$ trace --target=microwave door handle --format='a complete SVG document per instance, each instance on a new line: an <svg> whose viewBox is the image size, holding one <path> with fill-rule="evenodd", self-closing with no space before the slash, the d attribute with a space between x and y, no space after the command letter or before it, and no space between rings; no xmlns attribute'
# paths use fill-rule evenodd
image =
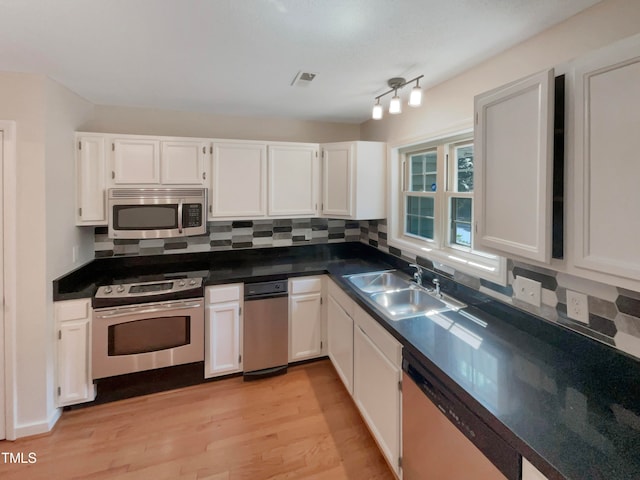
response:
<svg viewBox="0 0 640 480"><path fill-rule="evenodd" d="M187 309L197 308L202 305L199 303L190 303L179 306L156 307L154 308L145 308L135 307L114 313L97 314L95 318L115 318L127 316L135 314L142 314L163 312Z"/></svg>
<svg viewBox="0 0 640 480"><path fill-rule="evenodd" d="M180 199L178 205L178 233L182 234L183 232L183 204L183 199Z"/></svg>

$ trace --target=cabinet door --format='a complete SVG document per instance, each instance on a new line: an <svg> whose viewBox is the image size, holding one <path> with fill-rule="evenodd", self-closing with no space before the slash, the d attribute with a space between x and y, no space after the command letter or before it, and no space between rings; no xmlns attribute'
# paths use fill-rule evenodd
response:
<svg viewBox="0 0 640 480"><path fill-rule="evenodd" d="M339 376L350 394L353 394L353 321L331 295L328 299L327 321L328 337L328 354Z"/></svg>
<svg viewBox="0 0 640 480"><path fill-rule="evenodd" d="M112 144L113 160L112 183L117 185L128 184L160 184L160 141L148 139L113 139Z"/></svg>
<svg viewBox="0 0 640 480"><path fill-rule="evenodd" d="M162 184L172 185L176 184L189 185L204 185L205 180L205 160L207 149L207 144L202 142L186 141L163 141L161 145L161 154Z"/></svg>
<svg viewBox="0 0 640 480"><path fill-rule="evenodd" d="M242 371L242 354L241 350L242 340L242 330L240 310L240 302L232 302L209 305L206 309L205 328L205 378Z"/></svg>
<svg viewBox="0 0 640 480"><path fill-rule="evenodd" d="M76 225L106 225L107 220L105 204L106 188L106 161L105 140L103 136L77 136L76 174L77 190L77 208Z"/></svg>
<svg viewBox="0 0 640 480"><path fill-rule="evenodd" d="M261 144L227 143L214 143L211 201L212 203L211 213L213 217L257 217L266 215L266 145Z"/></svg>
<svg viewBox="0 0 640 480"><path fill-rule="evenodd" d="M89 351L90 339L90 320L86 318L78 320L59 323L58 334L58 348L57 352L58 364L58 405L61 406L93 400L93 389L89 365L90 359Z"/></svg>
<svg viewBox="0 0 640 480"><path fill-rule="evenodd" d="M401 369L390 361L363 331L360 327L356 326L354 330L353 391L354 400L389 464L393 466L395 472L399 475L400 441L400 411L401 399L399 387L401 379Z"/></svg>
<svg viewBox="0 0 640 480"><path fill-rule="evenodd" d="M292 362L322 356L322 317L321 292L301 295L292 295L289 299L289 361Z"/></svg>
<svg viewBox="0 0 640 480"><path fill-rule="evenodd" d="M640 126L640 112L637 101L640 96L640 40L637 36L631 40L604 49L575 64L573 97L575 126L573 143L574 147L575 171L573 177L575 196L574 206L575 220L574 232L575 264L580 267L634 279L640 280L640 257L638 253L638 238L640 234L640 219L635 210L640 203L640 190L638 186L640 171L636 142Z"/></svg>
<svg viewBox="0 0 640 480"><path fill-rule="evenodd" d="M318 160L318 147L311 145L298 146L282 145L269 145L268 150L268 183L269 189L268 214L272 216L286 216L303 215L312 216L317 213L317 185L319 181L317 168Z"/></svg>
<svg viewBox="0 0 640 480"><path fill-rule="evenodd" d="M352 215L353 175L353 143L339 143L337 144L329 144L323 145L322 168L322 178L323 182L322 193L322 215L347 216Z"/></svg>
<svg viewBox="0 0 640 480"><path fill-rule="evenodd" d="M476 122L475 127L475 154L474 219L475 225L474 248L508 254L548 263L551 256L551 245L553 150L553 123L554 77L553 70L549 70L475 97Z"/></svg>

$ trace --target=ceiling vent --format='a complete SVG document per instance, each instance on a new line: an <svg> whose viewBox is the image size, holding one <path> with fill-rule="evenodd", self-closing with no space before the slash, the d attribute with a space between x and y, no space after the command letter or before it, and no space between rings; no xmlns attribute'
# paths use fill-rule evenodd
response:
<svg viewBox="0 0 640 480"><path fill-rule="evenodd" d="M318 75L315 73L299 71L291 83L291 86L295 86L304 87L309 86L314 79Z"/></svg>

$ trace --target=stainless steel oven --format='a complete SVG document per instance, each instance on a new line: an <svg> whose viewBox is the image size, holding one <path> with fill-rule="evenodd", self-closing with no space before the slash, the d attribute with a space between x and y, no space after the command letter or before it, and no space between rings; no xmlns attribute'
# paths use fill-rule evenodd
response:
<svg viewBox="0 0 640 480"><path fill-rule="evenodd" d="M197 279L198 286L189 285L189 281L175 280L100 287L97 295L98 305L136 301L134 304L94 308L92 342L92 374L95 379L195 362L204 361L204 305L202 294L195 298L168 299L188 296L192 292L202 292L201 279ZM153 302L149 299L162 300Z"/></svg>

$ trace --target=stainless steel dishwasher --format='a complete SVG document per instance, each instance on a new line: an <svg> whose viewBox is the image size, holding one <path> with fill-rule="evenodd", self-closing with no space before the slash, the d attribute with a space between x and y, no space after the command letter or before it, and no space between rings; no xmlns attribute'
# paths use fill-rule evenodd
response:
<svg viewBox="0 0 640 480"><path fill-rule="evenodd" d="M402 408L403 480L435 479L464 480L471 478L475 480L520 480L521 455L471 411L415 359L407 352L403 352L403 394Z"/></svg>
<svg viewBox="0 0 640 480"><path fill-rule="evenodd" d="M288 366L288 303L287 280L274 281L245 284L244 307L243 351L244 359L243 366L244 380L249 380L286 373Z"/></svg>

